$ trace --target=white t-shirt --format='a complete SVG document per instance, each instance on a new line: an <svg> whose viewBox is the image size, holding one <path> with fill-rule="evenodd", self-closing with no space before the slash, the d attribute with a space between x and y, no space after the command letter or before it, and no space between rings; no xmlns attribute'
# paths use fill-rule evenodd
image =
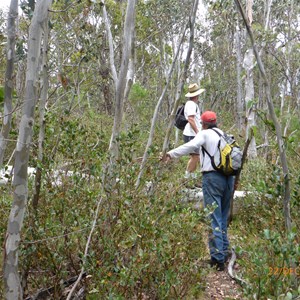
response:
<svg viewBox="0 0 300 300"><path fill-rule="evenodd" d="M189 116L195 116L195 122L198 129L200 131L202 128L200 117L200 111L199 107L194 101L190 100L188 100L185 105L184 112L185 117L187 120ZM187 123L183 131L183 134L187 136L195 136L196 134L194 130L192 128L190 124L191 123Z"/></svg>
<svg viewBox="0 0 300 300"><path fill-rule="evenodd" d="M209 129L205 129L198 132L194 139L189 142L182 145L168 152L171 158L178 158L184 155L186 155L195 151L199 151L200 157L200 161L201 171L204 172L211 171L215 171L212 166L210 157L205 153L203 157L202 147L203 145L208 152L212 157L218 150L218 143L220 139L219 135L214 131ZM218 128L213 128L217 130L222 134L224 132Z"/></svg>

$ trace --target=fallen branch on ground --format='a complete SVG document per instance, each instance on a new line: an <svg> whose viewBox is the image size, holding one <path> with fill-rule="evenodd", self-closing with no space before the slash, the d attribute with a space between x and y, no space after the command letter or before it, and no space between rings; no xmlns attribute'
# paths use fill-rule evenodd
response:
<svg viewBox="0 0 300 300"><path fill-rule="evenodd" d="M237 276L233 268L236 260L236 254L234 248L232 248L231 253L231 257L228 266L228 273L231 278L236 281L239 285L243 287L247 286L247 282Z"/></svg>
<svg viewBox="0 0 300 300"><path fill-rule="evenodd" d="M52 287L41 289L34 295L26 298L24 299L26 300L36 300L45 299L53 294L55 287L54 286L50 286ZM79 276L75 276L63 282L63 287L65 287L65 288L73 284L77 281L78 277ZM87 274L86 273L82 274L81 279L86 278Z"/></svg>

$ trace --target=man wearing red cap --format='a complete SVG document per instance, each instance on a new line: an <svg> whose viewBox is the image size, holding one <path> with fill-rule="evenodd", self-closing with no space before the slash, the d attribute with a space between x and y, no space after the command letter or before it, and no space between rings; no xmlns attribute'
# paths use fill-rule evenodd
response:
<svg viewBox="0 0 300 300"><path fill-rule="evenodd" d="M232 194L234 182L234 176L226 176L218 172L213 168L210 157L200 150L203 146L212 157L218 150L218 144L221 138L214 130L216 130L223 134L223 131L217 128L217 117L215 113L211 111L205 111L201 116L202 126L202 130L198 132L194 139L189 142L178 147L166 153L166 156L162 159L166 162L173 158L177 158L188 154L193 151L199 151L200 159L201 171L203 175L203 179L202 183L204 202L205 207L207 206L216 205L215 209L210 215L211 227L212 231L209 237L209 246L211 259L210 261L210 265L220 271L224 270L229 251L228 252L229 243L227 235L227 219L230 207L230 199ZM213 131L209 129L214 128Z"/></svg>

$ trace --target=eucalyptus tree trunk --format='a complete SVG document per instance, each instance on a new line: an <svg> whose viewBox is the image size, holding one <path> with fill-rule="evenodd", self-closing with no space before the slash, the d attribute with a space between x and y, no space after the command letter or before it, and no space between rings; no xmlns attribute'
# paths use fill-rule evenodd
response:
<svg viewBox="0 0 300 300"><path fill-rule="evenodd" d="M246 72L245 81L245 94L246 116L247 121L246 126L246 138L247 140L250 132L250 129L256 125L255 119L256 105L253 101L254 99L254 82L253 78L254 58L253 49L249 48L246 52L244 57L243 66ZM248 151L248 157L253 158L257 157L256 144L255 137L253 136L250 143Z"/></svg>
<svg viewBox="0 0 300 300"><path fill-rule="evenodd" d="M15 24L18 17L18 0L11 0L8 16L7 27L7 49L6 53L7 61L5 76L4 106L4 112L3 123L2 128L0 134L0 169L2 168L7 141L9 134L11 126L12 114L12 100L14 84L13 83L14 64L15 56L15 43L16 31Z"/></svg>
<svg viewBox="0 0 300 300"><path fill-rule="evenodd" d="M273 0L266 0L265 3L265 9L264 7L265 13L264 11L265 21L264 30L267 31L269 27L270 22L271 8ZM259 74L259 85L258 83L259 91L259 98L258 96L259 101L258 105L260 109L267 110L267 104L264 103L263 100L264 85L262 82L261 78L261 74ZM264 151L264 155L267 160L268 160L268 152L269 141L268 132L266 129L263 135L263 139L264 141L263 146L265 146L266 150ZM263 45L260 50L260 56L263 56L264 52L264 45Z"/></svg>
<svg viewBox="0 0 300 300"><path fill-rule="evenodd" d="M258 64L259 70L263 79L266 91L266 96L269 112L275 127L277 140L279 151L282 169L284 178L284 195L283 202L284 212L285 224L287 231L291 230L290 200L290 179L289 172L283 138L282 135L282 129L280 124L277 119L275 112L273 103L271 95L270 85L265 70L264 65L259 54L254 38L251 27L248 21L244 11L239 0L234 0L245 24L247 31L248 32L255 56Z"/></svg>
<svg viewBox="0 0 300 300"><path fill-rule="evenodd" d="M48 74L48 43L49 31L48 20L45 20L44 27L44 34L42 56L42 81L41 94L39 104L39 127L38 150L38 159L41 165L43 162L43 147L45 136L45 112L46 102L48 98L49 81ZM36 169L35 183L35 187L32 204L35 209L37 208L39 199L41 185L42 169L39 164Z"/></svg>
<svg viewBox="0 0 300 300"><path fill-rule="evenodd" d="M243 119L244 113L244 103L242 95L242 88L241 73L242 63L241 50L240 31L239 22L236 27L235 40L236 56L236 60L237 80L237 121L238 129L241 130L244 128L244 117Z"/></svg>
<svg viewBox="0 0 300 300"><path fill-rule="evenodd" d="M265 14L265 28L263 29L267 30L269 28L270 18L271 9L273 1L274 0L266 0L265 11L266 11Z"/></svg>
<svg viewBox="0 0 300 300"><path fill-rule="evenodd" d="M43 28L41 27L48 18L48 10L53 0L45 0L43 1L38 1L35 9L29 31L26 79L25 96L21 119L19 126L19 134L16 148L13 184L14 189L12 206L9 218L5 242L4 257L4 276L5 298L10 300L23 299L23 291L21 287L18 271L18 252L20 241L20 236L23 224L28 194L28 176L27 172L30 148L32 139L34 120L34 113L36 102L36 90L38 82L38 73L40 49Z"/></svg>
<svg viewBox="0 0 300 300"><path fill-rule="evenodd" d="M286 50L284 53L286 60L286 65L287 65L284 83L283 84L282 96L281 101L281 116L283 116L284 112L284 108L286 104L285 102L286 98L293 99L293 85L294 81L296 86L297 85L296 83L297 79L292 77L296 77L291 74L291 51L293 47L294 42L292 37L291 28L290 26L289 26L286 39ZM286 135L289 125L291 121L291 117L289 115L291 103L290 102L292 101L288 101L287 106L288 106L287 110L287 114L288 118L285 125L284 131L284 135ZM291 1L291 5L290 10L288 14L288 23L290 24L292 23L293 7L293 1ZM287 95L289 96L291 97L287 97Z"/></svg>
<svg viewBox="0 0 300 300"><path fill-rule="evenodd" d="M254 58L253 49L251 48L246 51L244 58L243 66L246 72L245 83L245 95L246 117L246 138L247 140L250 132L250 129L256 125L256 105L254 102L254 81L253 77L254 75L253 71L255 63L254 62ZM257 153L256 146L255 136L253 136L250 142L248 151L248 155L251 159L257 157ZM247 9L246 10L249 23L251 27L252 19L252 12L253 0L246 0Z"/></svg>
<svg viewBox="0 0 300 300"><path fill-rule="evenodd" d="M132 49L134 40L135 20L135 12L136 0L129 0L127 6L124 28L123 45L122 57L120 70L118 75L117 73L114 61L114 54L113 41L105 5L103 5L103 11L107 33L108 35L110 54L110 63L114 82L115 86L115 112L113 128L109 148L111 155L111 165L114 164L119 155L119 145L117 139L120 133L121 129L123 113L124 102L124 98L128 95L132 82L132 78L128 79L128 75L134 73L128 68L134 66L129 63L132 53Z"/></svg>

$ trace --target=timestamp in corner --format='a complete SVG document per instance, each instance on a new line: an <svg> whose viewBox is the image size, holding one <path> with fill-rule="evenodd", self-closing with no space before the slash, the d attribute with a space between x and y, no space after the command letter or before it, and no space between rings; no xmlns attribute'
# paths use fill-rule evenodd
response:
<svg viewBox="0 0 300 300"><path fill-rule="evenodd" d="M269 267L268 277L269 276L275 276L282 275L286 276L293 275L299 276L300 274L300 266L296 267Z"/></svg>

